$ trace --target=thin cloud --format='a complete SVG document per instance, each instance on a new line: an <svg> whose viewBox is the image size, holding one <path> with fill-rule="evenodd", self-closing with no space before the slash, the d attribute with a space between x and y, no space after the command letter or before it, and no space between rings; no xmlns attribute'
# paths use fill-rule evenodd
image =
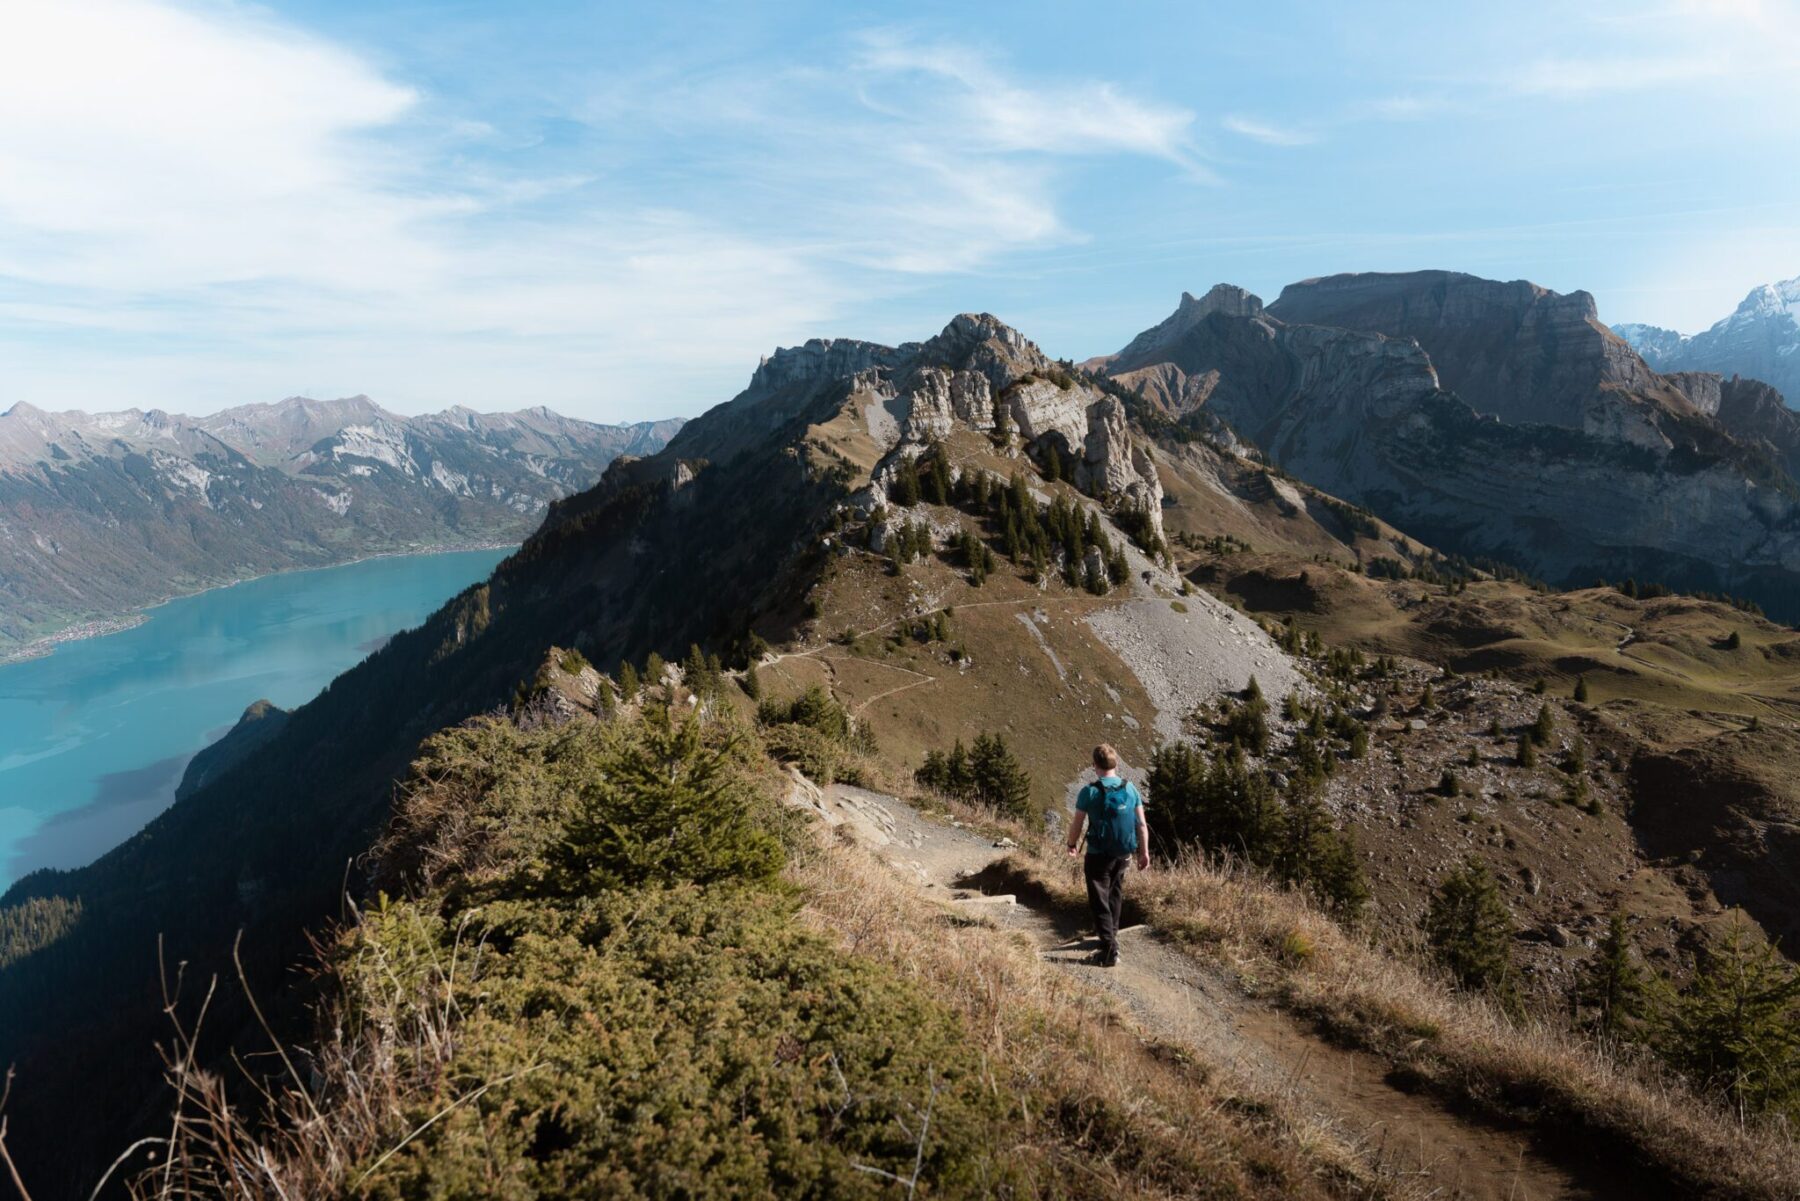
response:
<svg viewBox="0 0 1800 1201"><path fill-rule="evenodd" d="M1014 79L1002 65L966 47L943 43L918 43L888 32L866 34L855 67L895 77L923 75L953 86L917 109L925 113L937 106L968 121L966 133L998 150L1070 155L1120 153L1162 158L1195 173L1204 173L1190 137L1195 115L1188 109L1130 97L1108 81L1061 80L1027 83Z"/></svg>
<svg viewBox="0 0 1800 1201"><path fill-rule="evenodd" d="M1316 135L1307 131L1279 126L1268 122L1240 115L1228 115L1221 119L1222 127L1233 133L1267 145L1282 147L1296 147L1312 144L1318 140Z"/></svg>
<svg viewBox="0 0 1800 1201"><path fill-rule="evenodd" d="M695 73L654 66L642 80L615 75L579 116L601 145L530 156L531 171L508 160L533 134L455 112L349 50L243 6L194 7L165 0L13 0L0 50L0 315L5 397L58 407L156 406L192 411L297 391L367 391L398 407L548 403L580 412L664 413L728 395L769 347L816 333L854 305L1029 249L1081 243L1060 207L1065 165L1110 155L1152 160L1201 178L1191 111L1136 96L1103 79L1032 78L951 42L917 43L883 32L855 39L831 67L752 63Z"/></svg>

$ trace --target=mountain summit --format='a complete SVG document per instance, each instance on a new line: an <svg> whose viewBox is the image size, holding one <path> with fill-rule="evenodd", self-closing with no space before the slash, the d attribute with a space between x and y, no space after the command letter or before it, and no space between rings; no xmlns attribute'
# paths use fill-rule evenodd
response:
<svg viewBox="0 0 1800 1201"><path fill-rule="evenodd" d="M1800 403L1800 277L1753 288L1733 313L1703 332L1690 337L1664 328L1640 324L1620 325L1617 330L1658 370L1708 371L1728 377L1741 376L1765 382L1780 392L1790 406Z"/></svg>

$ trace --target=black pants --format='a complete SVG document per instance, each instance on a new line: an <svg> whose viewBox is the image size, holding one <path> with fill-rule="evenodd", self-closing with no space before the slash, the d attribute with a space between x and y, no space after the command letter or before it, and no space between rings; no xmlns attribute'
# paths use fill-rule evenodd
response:
<svg viewBox="0 0 1800 1201"><path fill-rule="evenodd" d="M1083 863L1087 892L1104 958L1116 955L1123 900L1123 882L1131 857L1111 857L1103 855L1087 855Z"/></svg>

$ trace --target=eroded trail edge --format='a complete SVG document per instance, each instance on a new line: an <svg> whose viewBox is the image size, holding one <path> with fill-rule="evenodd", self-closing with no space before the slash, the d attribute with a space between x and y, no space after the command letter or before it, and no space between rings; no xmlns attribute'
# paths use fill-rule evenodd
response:
<svg viewBox="0 0 1800 1201"><path fill-rule="evenodd" d="M1334 1044L1242 986L1225 967L1171 946L1147 925L1131 925L1121 936L1121 965L1111 970L1092 965L1087 915L1029 888L1015 888L1016 876L1004 867L1013 846L922 814L899 798L839 784L820 790L800 784L796 797L829 824L847 831L925 895L966 915L1033 941L1043 959L1113 997L1146 1039L1187 1054L1228 1077L1243 1097L1280 1108L1305 1127L1347 1142L1396 1195L1488 1201L1546 1201L1551 1198L1608 1198L1628 1195L1597 1164L1541 1145L1531 1132L1456 1111L1428 1094L1404 1089L1380 1057Z"/></svg>

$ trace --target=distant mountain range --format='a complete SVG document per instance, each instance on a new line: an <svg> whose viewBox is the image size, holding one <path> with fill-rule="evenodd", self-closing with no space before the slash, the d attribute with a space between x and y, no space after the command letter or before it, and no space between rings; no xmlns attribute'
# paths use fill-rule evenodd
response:
<svg viewBox="0 0 1800 1201"><path fill-rule="evenodd" d="M0 656L82 622L109 620L140 606L217 584L278 570L326 565L372 554L517 540L535 528L551 501L590 486L616 456L654 454L681 427L678 420L610 426L569 419L539 407L508 414L483 414L462 408L416 417L398 416L359 396L329 401L295 398L194 417L151 411L49 413L20 402L0 416Z"/></svg>
<svg viewBox="0 0 1800 1201"><path fill-rule="evenodd" d="M1523 281L1504 283L1451 272L1339 275L1292 284L1268 308L1244 290L1221 284L1199 300L1187 294L1173 315L1117 353L1089 363L1159 406L1172 419L1199 428L1222 419L1286 470L1329 493L1359 503L1438 549L1508 563L1558 585L1641 577L1685 588L1746 595L1791 618L1800 610L1800 420L1761 383L1698 372L1659 373L1599 319L1589 293L1562 295Z"/></svg>
<svg viewBox="0 0 1800 1201"><path fill-rule="evenodd" d="M1660 371L1704 371L1759 380L1777 389L1789 406L1800 404L1800 277L1754 288L1733 313L1703 332L1690 336L1656 326L1632 323L1615 326L1616 332L1630 343L1651 367Z"/></svg>

